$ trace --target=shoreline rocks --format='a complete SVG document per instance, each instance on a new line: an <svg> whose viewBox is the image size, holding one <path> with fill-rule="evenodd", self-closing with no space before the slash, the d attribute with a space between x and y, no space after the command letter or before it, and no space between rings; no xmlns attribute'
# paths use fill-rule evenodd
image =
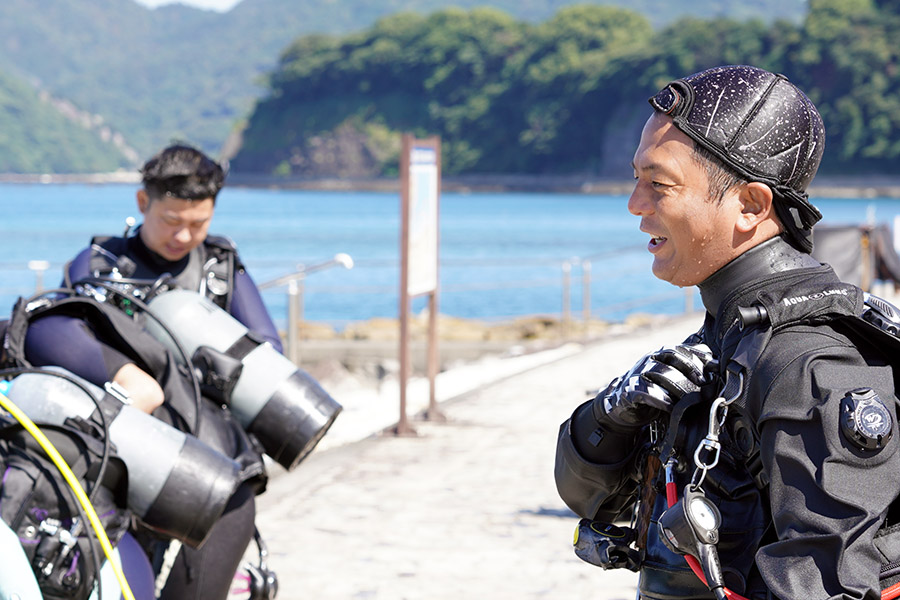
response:
<svg viewBox="0 0 900 600"><path fill-rule="evenodd" d="M598 320L562 322L557 316L535 315L495 322L438 315L439 372L491 356L517 356L554 348L570 342L585 343L658 326L674 317L636 313L621 323L612 323ZM399 323L397 319L375 318L351 324L340 332L323 322L302 322L299 326L299 349L298 364L326 386L339 387L351 380L354 385L381 386L386 380L395 379L399 371ZM411 315L409 347L412 377L424 376L426 372L428 314Z"/></svg>

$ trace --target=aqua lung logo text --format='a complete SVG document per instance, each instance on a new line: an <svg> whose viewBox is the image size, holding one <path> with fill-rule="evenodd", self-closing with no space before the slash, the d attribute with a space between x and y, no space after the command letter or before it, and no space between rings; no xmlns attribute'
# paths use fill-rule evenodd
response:
<svg viewBox="0 0 900 600"><path fill-rule="evenodd" d="M826 297L836 295L841 295L845 296L849 294L849 290L846 288L842 288L838 289L826 290L825 291L813 293L808 295L803 295L790 298L784 298L782 301L784 305L789 306L797 305L798 304L809 301L820 300Z"/></svg>

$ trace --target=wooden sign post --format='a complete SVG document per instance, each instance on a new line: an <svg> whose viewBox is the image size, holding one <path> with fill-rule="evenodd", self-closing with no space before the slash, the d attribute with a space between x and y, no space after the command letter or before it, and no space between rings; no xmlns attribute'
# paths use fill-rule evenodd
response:
<svg viewBox="0 0 900 600"><path fill-rule="evenodd" d="M410 371L409 335L410 299L424 295L428 296L427 372L429 381L429 403L426 415L429 419L443 419L437 406L435 392L435 382L438 366L437 334L438 292L439 205L441 172L441 157L440 138L416 139L408 134L403 136L400 166L401 188L401 240L400 317L400 413L395 432L400 435L416 433L407 421L407 383Z"/></svg>

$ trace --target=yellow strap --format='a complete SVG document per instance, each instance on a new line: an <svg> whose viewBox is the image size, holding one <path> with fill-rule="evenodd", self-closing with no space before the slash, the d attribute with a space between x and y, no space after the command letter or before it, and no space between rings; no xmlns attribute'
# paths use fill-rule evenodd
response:
<svg viewBox="0 0 900 600"><path fill-rule="evenodd" d="M40 445L56 466L74 492L85 512L95 532L103 550L121 588L122 595L125 600L135 600L132 592L121 568L112 558L113 548L94 508L90 502L80 483L63 458L50 441L28 416L23 412L5 395L0 392L0 406L12 415Z"/></svg>

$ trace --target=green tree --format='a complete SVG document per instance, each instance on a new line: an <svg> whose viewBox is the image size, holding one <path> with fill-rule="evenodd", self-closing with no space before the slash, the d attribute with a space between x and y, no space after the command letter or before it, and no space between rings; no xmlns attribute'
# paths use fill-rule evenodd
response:
<svg viewBox="0 0 900 600"><path fill-rule="evenodd" d="M828 144L822 166L829 171L868 171L892 168L900 154L900 81L898 77L898 48L896 42L900 33L900 19L896 8L887 3L878 4L869 0L811 0L809 14L795 39L784 48L784 64L794 80L804 89L819 108L826 126Z"/></svg>
<svg viewBox="0 0 900 600"><path fill-rule="evenodd" d="M607 6L580 5L562 9L550 20L536 28L531 52L521 58L524 64L513 85L510 98L522 105L520 112L523 120L517 138L527 158L523 170L538 172L596 171L602 158L597 151L597 141L605 135L613 107L620 101L620 90L610 85L617 61L641 49L649 43L654 35L649 23L644 17L626 10Z"/></svg>

